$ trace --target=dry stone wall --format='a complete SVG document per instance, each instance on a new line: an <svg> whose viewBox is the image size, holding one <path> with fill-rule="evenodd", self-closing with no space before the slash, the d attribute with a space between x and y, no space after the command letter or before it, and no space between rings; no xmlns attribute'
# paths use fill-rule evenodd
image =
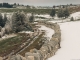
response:
<svg viewBox="0 0 80 60"><path fill-rule="evenodd" d="M60 26L56 23L53 24L53 23L41 21L41 22L38 23L41 25L45 25L47 27L52 28L55 32L52 37L50 41L47 41L46 39L46 41L40 49L40 50L35 49L35 48L31 50L29 51L31 52L26 52L25 55L25 57L22 57L22 56L18 54L16 55L10 56L8 60L45 60L53 56L53 54L54 56L56 52L60 47L61 35Z"/></svg>

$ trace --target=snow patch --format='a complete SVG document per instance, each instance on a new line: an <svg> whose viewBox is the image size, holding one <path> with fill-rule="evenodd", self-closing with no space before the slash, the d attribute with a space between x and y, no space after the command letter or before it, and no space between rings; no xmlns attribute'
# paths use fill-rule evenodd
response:
<svg viewBox="0 0 80 60"><path fill-rule="evenodd" d="M53 33L54 35L54 30L43 25L38 25L42 27L38 29L41 30L45 30L45 37L48 37L50 41L50 38L51 40Z"/></svg>
<svg viewBox="0 0 80 60"><path fill-rule="evenodd" d="M74 20L80 19L80 12L75 12L77 13L73 13L69 16L72 17L74 18Z"/></svg>
<svg viewBox="0 0 80 60"><path fill-rule="evenodd" d="M22 32L18 32L21 33L34 33L30 31L20 31Z"/></svg>

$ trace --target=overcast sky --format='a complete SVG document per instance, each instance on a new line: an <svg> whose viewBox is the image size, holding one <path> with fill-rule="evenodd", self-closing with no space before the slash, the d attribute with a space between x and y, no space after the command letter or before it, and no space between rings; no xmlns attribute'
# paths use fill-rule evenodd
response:
<svg viewBox="0 0 80 60"><path fill-rule="evenodd" d="M0 0L0 3L5 2L12 3L16 3L14 2L26 5L30 5L39 6L50 6L57 5L68 4L72 4L70 3L75 4L79 4L80 2L80 0Z"/></svg>

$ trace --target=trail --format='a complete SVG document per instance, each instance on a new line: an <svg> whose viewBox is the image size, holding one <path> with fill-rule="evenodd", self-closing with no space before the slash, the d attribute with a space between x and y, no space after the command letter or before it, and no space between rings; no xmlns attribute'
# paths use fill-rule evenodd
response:
<svg viewBox="0 0 80 60"><path fill-rule="evenodd" d="M61 41L61 48L57 51L55 55L48 59L49 60L80 60L80 21L75 21L77 22L69 22L63 23L59 23L61 30L61 35L62 33L61 38L62 38Z"/></svg>

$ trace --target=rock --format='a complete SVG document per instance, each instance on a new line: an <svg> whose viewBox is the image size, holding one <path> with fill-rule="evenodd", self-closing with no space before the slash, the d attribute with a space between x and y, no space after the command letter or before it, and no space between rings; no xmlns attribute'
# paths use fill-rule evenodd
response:
<svg viewBox="0 0 80 60"><path fill-rule="evenodd" d="M38 53L40 58L40 60L43 60L43 53L42 55L43 51L42 53L41 51L36 49L33 49L29 51L33 53Z"/></svg>
<svg viewBox="0 0 80 60"><path fill-rule="evenodd" d="M34 56L28 56L27 59L32 60L34 60Z"/></svg>
<svg viewBox="0 0 80 60"><path fill-rule="evenodd" d="M5 28L2 28L1 31L0 35L2 38L5 34Z"/></svg>
<svg viewBox="0 0 80 60"><path fill-rule="evenodd" d="M2 56L1 58L0 56L0 60L3 60Z"/></svg>
<svg viewBox="0 0 80 60"><path fill-rule="evenodd" d="M29 60L25 58L18 54L19 55L14 55L8 58L10 59L7 60Z"/></svg>
<svg viewBox="0 0 80 60"><path fill-rule="evenodd" d="M40 57L38 53L32 53L29 52L25 53L26 60L28 58L29 59L40 60ZM31 56L32 56L32 58L28 57ZM34 57L34 58L33 59L33 57Z"/></svg>

